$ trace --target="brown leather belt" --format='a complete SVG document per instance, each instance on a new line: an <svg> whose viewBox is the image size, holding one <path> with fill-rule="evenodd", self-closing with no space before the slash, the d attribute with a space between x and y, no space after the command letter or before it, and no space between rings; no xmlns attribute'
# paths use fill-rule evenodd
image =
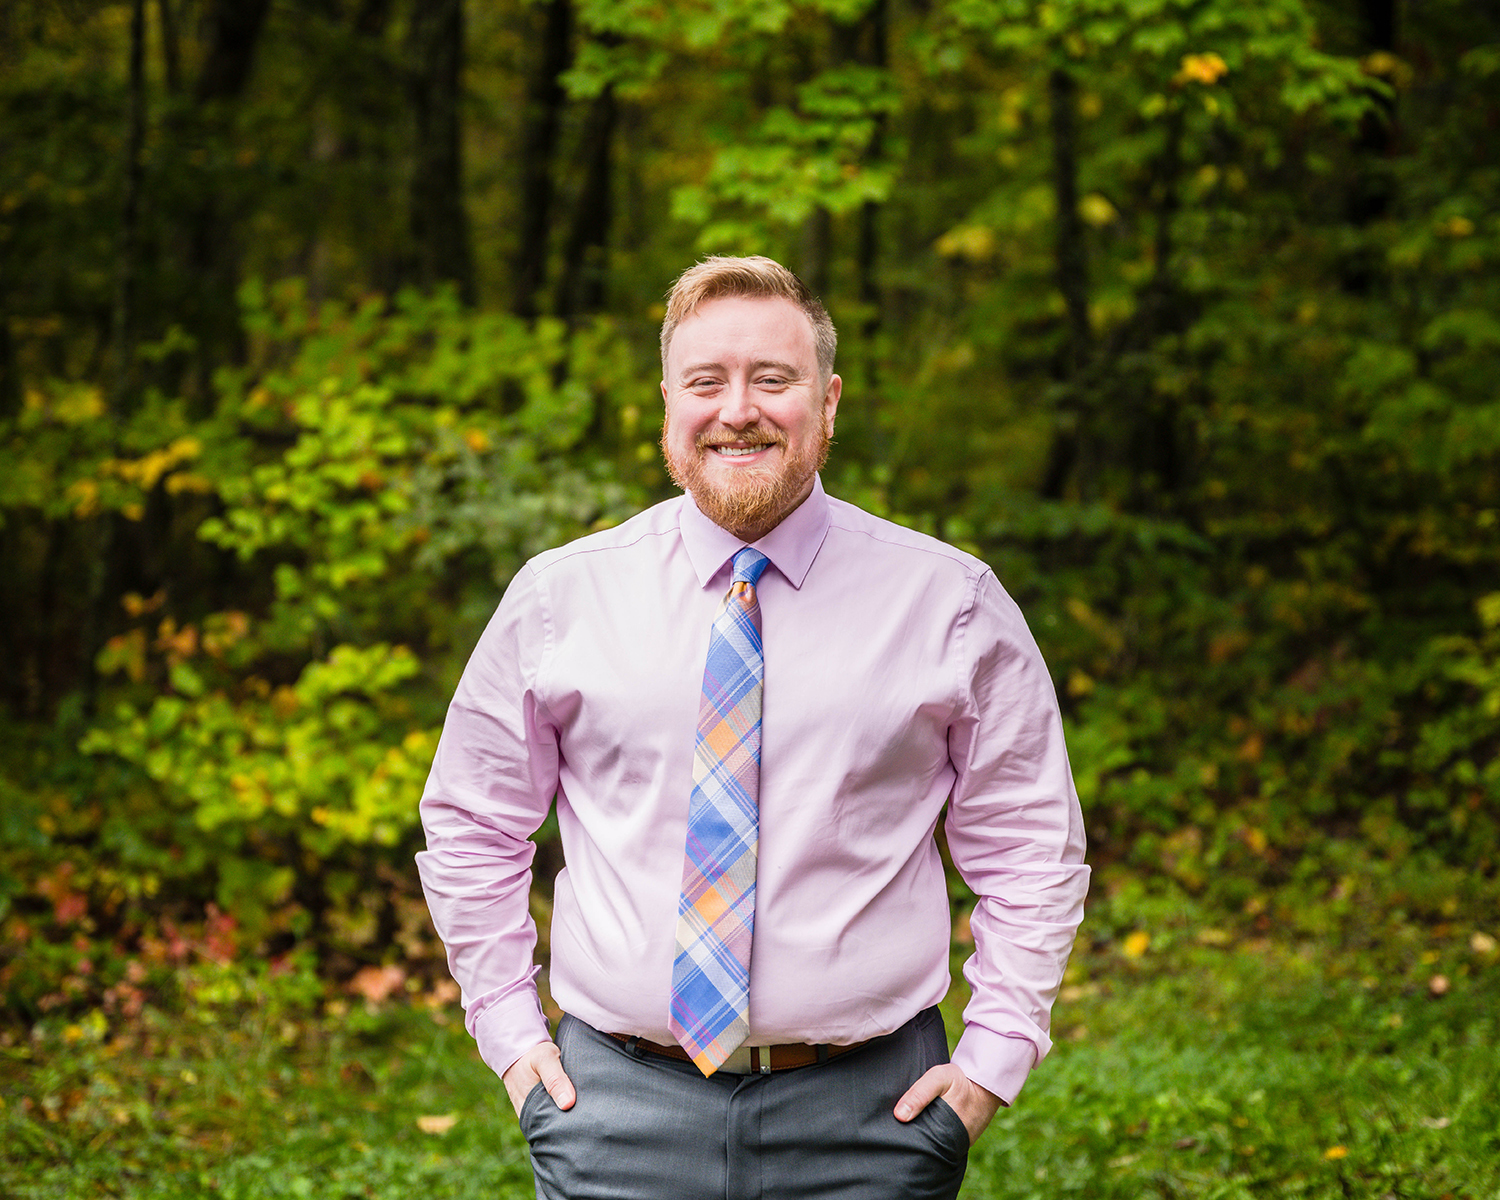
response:
<svg viewBox="0 0 1500 1200"><path fill-rule="evenodd" d="M866 1040L847 1045L790 1043L763 1047L744 1047L719 1069L734 1073L755 1073L764 1074L822 1063L865 1045ZM692 1062L691 1058L681 1046L660 1044L641 1037L611 1032L609 1036L622 1043L633 1053L638 1049L679 1061ZM735 1062L748 1049L748 1063L743 1066Z"/></svg>

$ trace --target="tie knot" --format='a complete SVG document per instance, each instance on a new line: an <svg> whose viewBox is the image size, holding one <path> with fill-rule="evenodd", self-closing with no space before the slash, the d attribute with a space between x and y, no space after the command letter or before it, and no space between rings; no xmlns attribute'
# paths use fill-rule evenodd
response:
<svg viewBox="0 0 1500 1200"><path fill-rule="evenodd" d="M730 584L745 582L754 587L763 573L769 561L766 555L750 547L745 547L736 553L733 559L733 576Z"/></svg>

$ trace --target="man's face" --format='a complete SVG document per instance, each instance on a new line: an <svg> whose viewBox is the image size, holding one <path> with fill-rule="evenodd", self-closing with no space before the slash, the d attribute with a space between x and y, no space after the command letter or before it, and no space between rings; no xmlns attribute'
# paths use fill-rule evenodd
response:
<svg viewBox="0 0 1500 1200"><path fill-rule="evenodd" d="M782 298L735 298L711 300L675 328L669 345L663 391L666 412L661 444L672 479L690 493L706 516L746 541L758 540L810 494L814 474L825 461L841 389L838 375L820 382L812 322L795 304Z"/></svg>

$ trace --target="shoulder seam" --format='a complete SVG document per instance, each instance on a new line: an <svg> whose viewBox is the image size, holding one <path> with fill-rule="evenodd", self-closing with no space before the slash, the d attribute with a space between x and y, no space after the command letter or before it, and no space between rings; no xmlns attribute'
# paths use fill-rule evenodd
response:
<svg viewBox="0 0 1500 1200"><path fill-rule="evenodd" d="M545 551L529 560L526 564L537 576L574 557L590 554L624 550L634 547L647 538L678 534L679 530L675 526L670 529L643 529L634 537L625 542L602 545L580 546L577 542Z"/></svg>
<svg viewBox="0 0 1500 1200"><path fill-rule="evenodd" d="M529 561L522 569L530 571L536 589L543 630L543 644L531 682L531 693L541 707L546 710L545 702L541 697L543 676L549 666L555 647L554 628L551 609L551 598L539 571Z"/></svg>
<svg viewBox="0 0 1500 1200"><path fill-rule="evenodd" d="M991 569L988 564L955 547L948 546L940 540L914 530L907 530L918 538L929 539L945 549L940 549L917 542L908 542L881 535L878 531L847 525L834 518L830 520L830 527L861 535L884 544L915 551L944 559L962 567L971 577L978 579Z"/></svg>
<svg viewBox="0 0 1500 1200"><path fill-rule="evenodd" d="M986 572L982 571L973 574L970 579L969 595L959 618L957 632L959 646L957 690L956 695L960 709L964 706L968 698L969 684L973 674L969 659L970 649L968 638L968 628L978 604L978 595Z"/></svg>

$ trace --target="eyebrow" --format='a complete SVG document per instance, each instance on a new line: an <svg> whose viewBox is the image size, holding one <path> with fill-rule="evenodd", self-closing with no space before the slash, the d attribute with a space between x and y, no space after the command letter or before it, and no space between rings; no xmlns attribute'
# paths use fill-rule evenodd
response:
<svg viewBox="0 0 1500 1200"><path fill-rule="evenodd" d="M802 378L802 372L792 364L778 360L757 360L750 365L752 373L769 369L793 379ZM704 371L723 371L724 364L712 361L706 361L685 365L678 374L680 379Z"/></svg>

